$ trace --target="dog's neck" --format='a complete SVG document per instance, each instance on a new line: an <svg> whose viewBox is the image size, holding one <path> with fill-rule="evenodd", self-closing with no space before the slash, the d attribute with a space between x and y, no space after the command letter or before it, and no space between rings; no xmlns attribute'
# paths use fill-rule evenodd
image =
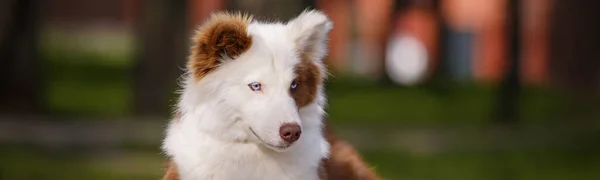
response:
<svg viewBox="0 0 600 180"><path fill-rule="evenodd" d="M184 113L178 120L172 121L168 128L163 148L167 154L174 160L179 170L179 174L182 180L193 179L250 179L311 180L318 179L318 170L321 160L329 154L329 145L322 134L320 124L319 127L306 127L303 131L302 137L288 150L284 152L276 152L259 143L239 141L228 141L221 138L213 132L206 132L198 127L198 121L217 121L221 119L205 119L213 117L201 115L213 110L210 105L206 105L193 112ZM301 112L307 114L305 118L320 118L320 114L315 115L314 113L322 113L317 110ZM321 119L313 119L319 121Z"/></svg>

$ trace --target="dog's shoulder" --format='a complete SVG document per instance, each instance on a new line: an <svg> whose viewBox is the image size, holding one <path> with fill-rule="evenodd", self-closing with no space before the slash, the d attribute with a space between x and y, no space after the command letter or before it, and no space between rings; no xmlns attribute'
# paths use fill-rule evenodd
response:
<svg viewBox="0 0 600 180"><path fill-rule="evenodd" d="M331 146L329 158L323 160L319 173L321 180L379 180L380 178L376 174L364 161L358 152L354 148L354 147L341 139L335 136L328 125L326 128L325 135Z"/></svg>
<svg viewBox="0 0 600 180"><path fill-rule="evenodd" d="M164 176L163 176L162 180L180 180L177 167L175 163L171 160L170 159L167 163L167 167L166 167Z"/></svg>

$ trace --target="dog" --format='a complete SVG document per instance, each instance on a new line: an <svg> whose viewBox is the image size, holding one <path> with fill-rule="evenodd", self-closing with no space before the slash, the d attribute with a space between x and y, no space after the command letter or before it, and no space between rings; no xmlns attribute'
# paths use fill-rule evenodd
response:
<svg viewBox="0 0 600 180"><path fill-rule="evenodd" d="M169 160L163 179L170 180L214 179L219 180L359 180L374 180L380 178L367 165L352 146L334 136L329 127L324 122L326 99L323 90L323 83L328 74L322 60L327 53L328 32L332 29L333 24L324 13L316 10L305 10L296 18L286 23L276 22L260 22L253 20L252 16L246 14L221 12L212 14L208 20L200 27L194 37L186 70L181 83L182 89L173 120L168 125L162 147Z"/></svg>

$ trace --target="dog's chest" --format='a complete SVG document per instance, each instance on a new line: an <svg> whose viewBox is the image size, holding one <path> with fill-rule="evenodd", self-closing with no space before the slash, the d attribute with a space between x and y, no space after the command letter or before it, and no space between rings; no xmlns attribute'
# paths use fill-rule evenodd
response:
<svg viewBox="0 0 600 180"><path fill-rule="evenodd" d="M271 179L276 180L318 180L318 175L316 171L302 174L294 173L290 174L281 170L281 169L277 167L265 168L249 167L244 168L239 168L219 169L197 170L191 172L187 174L181 174L181 180L202 180L206 179L223 180L267 180Z"/></svg>
<svg viewBox="0 0 600 180"><path fill-rule="evenodd" d="M180 170L181 180L211 179L226 180L240 180L238 179L253 180L275 179L280 180L318 180L318 167L302 166L292 164L263 157L259 156L244 156L230 156L226 157L218 158L208 158L203 160L197 159L202 162L189 162L194 159L183 159L183 161L189 161L178 163L184 166Z"/></svg>
<svg viewBox="0 0 600 180"><path fill-rule="evenodd" d="M280 156L272 154L266 154L265 150L252 144L248 144L231 146L221 146L213 144L209 149L206 145L205 148L189 146L185 148L176 148L180 151L172 154L172 157L178 167L181 180L211 179L222 180L263 180L267 179L288 180L318 180L318 165L313 163L310 157L305 154L301 153L293 155Z"/></svg>

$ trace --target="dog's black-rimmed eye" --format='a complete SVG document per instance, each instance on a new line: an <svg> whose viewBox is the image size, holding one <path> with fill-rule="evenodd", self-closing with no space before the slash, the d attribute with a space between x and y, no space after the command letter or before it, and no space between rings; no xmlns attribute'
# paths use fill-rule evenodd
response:
<svg viewBox="0 0 600 180"><path fill-rule="evenodd" d="M290 86L290 90L292 91L295 91L298 85L298 83L295 79L294 82L293 80Z"/></svg>
<svg viewBox="0 0 600 180"><path fill-rule="evenodd" d="M260 83L256 82L251 82L253 83L248 84L248 87L253 91L262 91L262 88Z"/></svg>

